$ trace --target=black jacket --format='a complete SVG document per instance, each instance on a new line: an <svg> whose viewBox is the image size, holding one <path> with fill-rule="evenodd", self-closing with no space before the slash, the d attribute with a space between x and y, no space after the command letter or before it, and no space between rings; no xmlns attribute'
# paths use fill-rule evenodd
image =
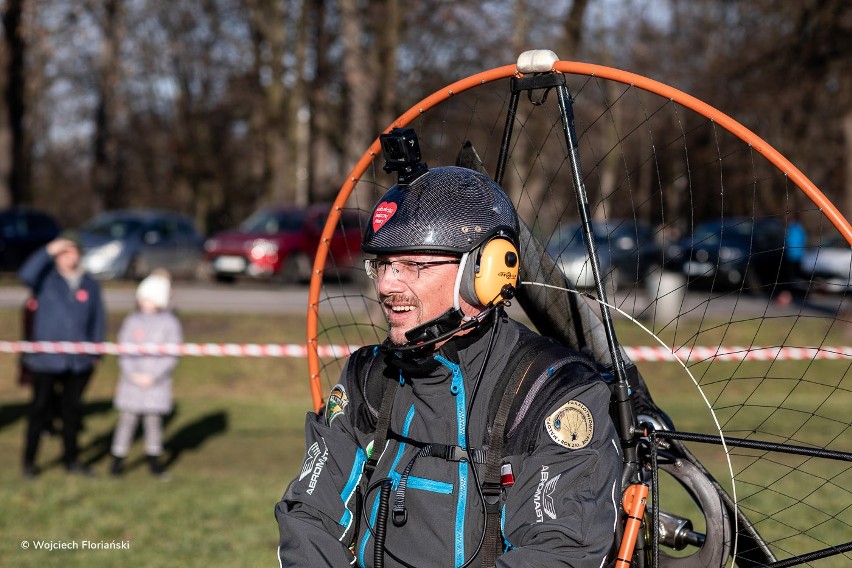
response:
<svg viewBox="0 0 852 568"><path fill-rule="evenodd" d="M379 489L365 485L364 466L370 452L382 452L370 485L389 477L393 483L389 508L399 507L401 498L407 518L403 526L395 526L390 513L386 531L384 565L439 566L460 566L479 552L484 522L484 510L470 461L423 455L426 443L484 449L488 442L489 413L496 384L521 344L535 335L517 322L509 320L498 324L495 341L480 384L476 387L491 334L489 328L448 341L434 356L402 364L376 347L363 348L351 357L340 383L334 387L322 415L309 413L306 422L306 456L300 475L291 482L276 510L280 531L279 555L282 566L374 566L374 538L372 530L378 514ZM622 461L615 429L608 414L610 391L590 365L580 364L578 353L543 365L544 373L529 380L516 398L506 427L507 439L503 453L504 481L500 522L505 553L497 559L497 566L600 567L612 544L620 492L619 483ZM395 396L386 448L372 448L379 405L371 381L400 380ZM370 529L356 519L356 489L360 487ZM477 463L478 479L482 482L483 466Z"/></svg>

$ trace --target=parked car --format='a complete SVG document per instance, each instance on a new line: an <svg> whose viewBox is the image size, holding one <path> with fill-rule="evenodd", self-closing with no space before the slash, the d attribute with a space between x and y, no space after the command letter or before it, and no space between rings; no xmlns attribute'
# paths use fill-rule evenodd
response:
<svg viewBox="0 0 852 568"><path fill-rule="evenodd" d="M729 287L745 287L754 293L775 282L779 273L785 238L784 226L780 221L770 218L731 217L720 221L708 221L696 226L692 234L680 242L683 253L683 271L691 281L709 281Z"/></svg>
<svg viewBox="0 0 852 568"><path fill-rule="evenodd" d="M662 252L655 240L652 229L646 223L632 219L610 219L606 221L592 221L592 231L597 249L601 272L609 290L613 290L622 285L634 286L642 282L651 271L660 266L662 259ZM557 265L571 282L578 288L593 288L595 284L582 229L581 223L572 223L557 233L547 245L547 251L556 261Z"/></svg>
<svg viewBox="0 0 852 568"><path fill-rule="evenodd" d="M215 233L206 240L204 246L206 259L209 263L211 273L217 281L229 282L240 276L272 280L283 283L304 283L310 280L314 260L329 209L328 205L314 205L306 208L292 207L265 207L255 212L235 229ZM333 261L325 269L338 268L345 277L345 269L356 267L361 256L360 249L362 226L360 215L351 211L345 211L330 244L330 256Z"/></svg>
<svg viewBox="0 0 852 568"><path fill-rule="evenodd" d="M95 277L101 279L127 278L140 280L156 267L166 268L176 277L195 278L203 255L203 239L189 217L170 211L141 209L135 210L111 210L99 215L80 227L80 236L83 248L82 263L86 270Z"/></svg>
<svg viewBox="0 0 852 568"><path fill-rule="evenodd" d="M800 266L802 274L807 278L812 279L816 286L826 291L835 292L846 292L852 290L852 246L840 235L834 235L817 246L808 248L803 255Z"/></svg>
<svg viewBox="0 0 852 568"><path fill-rule="evenodd" d="M35 210L23 208L13 208L0 212L0 270L16 271L32 253L58 236L60 232L60 227L56 220L49 214Z"/></svg>

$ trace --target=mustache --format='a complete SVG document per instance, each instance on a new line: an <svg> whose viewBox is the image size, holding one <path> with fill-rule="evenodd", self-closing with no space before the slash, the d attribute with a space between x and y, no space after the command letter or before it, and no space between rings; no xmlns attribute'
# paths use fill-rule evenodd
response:
<svg viewBox="0 0 852 568"><path fill-rule="evenodd" d="M396 306L407 306L407 305L419 307L420 303L416 298L406 294L390 294L386 295L383 295L380 299L382 305L389 308Z"/></svg>

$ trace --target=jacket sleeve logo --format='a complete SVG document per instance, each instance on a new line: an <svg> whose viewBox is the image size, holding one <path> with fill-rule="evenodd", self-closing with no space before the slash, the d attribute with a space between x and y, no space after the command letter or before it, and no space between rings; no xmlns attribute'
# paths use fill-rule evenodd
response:
<svg viewBox="0 0 852 568"><path fill-rule="evenodd" d="M583 404L576 400L570 400L545 419L545 426L549 435L554 442L569 449L580 449L586 446L591 442L594 432L594 421L590 410Z"/></svg>
<svg viewBox="0 0 852 568"><path fill-rule="evenodd" d="M318 442L314 442L309 448L307 454L299 479L300 481L306 477L309 473L311 474L308 487L305 493L312 495L316 487L324 466L328 459L328 449L323 438L323 449L321 449Z"/></svg>
<svg viewBox="0 0 852 568"><path fill-rule="evenodd" d="M561 473L551 477L548 465L543 465L540 474L540 481L537 486L533 499L537 523L543 522L545 514L549 519L556 519L557 517L554 495Z"/></svg>
<svg viewBox="0 0 852 568"><path fill-rule="evenodd" d="M306 477L313 469L317 458L321 452L318 442L314 442L309 448L299 477L300 481Z"/></svg>

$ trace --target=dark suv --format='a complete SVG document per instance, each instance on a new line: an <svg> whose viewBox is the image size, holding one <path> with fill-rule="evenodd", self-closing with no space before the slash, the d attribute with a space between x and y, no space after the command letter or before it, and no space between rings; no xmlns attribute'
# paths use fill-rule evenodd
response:
<svg viewBox="0 0 852 568"><path fill-rule="evenodd" d="M659 267L663 260L662 252L655 240L651 227L643 222L630 219L610 219L606 221L593 221L591 225L601 273L612 291L622 285L635 286L637 281L644 281L647 275ZM579 223L571 223L555 234L547 246L547 251L556 261L557 265L576 288L593 288L595 284L590 264L582 228Z"/></svg>
<svg viewBox="0 0 852 568"><path fill-rule="evenodd" d="M57 237L60 232L60 227L54 218L47 214L36 210L14 208L0 211L0 270L9 271L15 271L20 267L30 254Z"/></svg>
<svg viewBox="0 0 852 568"><path fill-rule="evenodd" d="M771 218L755 219L747 217L733 217L718 221L709 221L696 226L693 234L680 242L683 253L683 271L690 278L690 282L705 281L728 287L744 287L755 293L776 280L783 255L785 233L783 223Z"/></svg>
<svg viewBox="0 0 852 568"><path fill-rule="evenodd" d="M268 207L258 210L244 221L238 228L213 234L204 242L205 254L211 273L217 281L230 282L239 276L271 280L283 283L306 283L310 278L314 260L329 209L328 205L316 205L305 208L293 207ZM361 218L356 212L344 211L329 245L330 252L326 270L338 268L338 276L345 277L358 263L362 230Z"/></svg>

